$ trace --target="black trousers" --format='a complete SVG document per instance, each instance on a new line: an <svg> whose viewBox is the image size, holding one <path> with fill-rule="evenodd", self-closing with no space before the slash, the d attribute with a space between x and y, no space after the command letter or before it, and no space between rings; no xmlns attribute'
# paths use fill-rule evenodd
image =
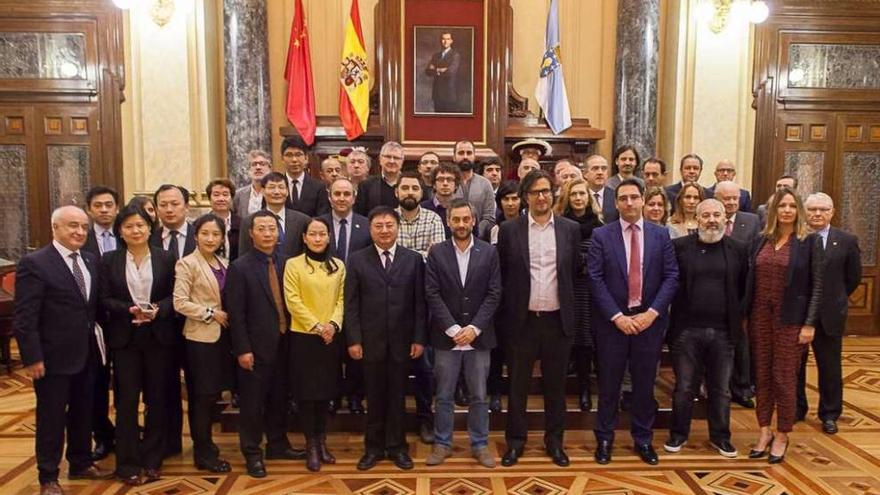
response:
<svg viewBox="0 0 880 495"><path fill-rule="evenodd" d="M822 421L831 420L836 421L842 413L843 392L841 363L842 349L842 335L829 335L824 332L821 325L817 325L812 347L816 363L818 375L819 395L818 416ZM806 395L806 373L807 359L806 352L801 362L798 374L797 405L797 413L805 415L809 408Z"/></svg>
<svg viewBox="0 0 880 495"><path fill-rule="evenodd" d="M590 376L592 369L594 350L592 346L574 345L571 352L571 359L573 362L579 388L582 391L590 391Z"/></svg>
<svg viewBox="0 0 880 495"><path fill-rule="evenodd" d="M306 439L321 437L325 435L326 431L326 420L328 408L328 401L324 400L320 401L304 400L298 401L299 409L298 415L301 429Z"/></svg>
<svg viewBox="0 0 880 495"><path fill-rule="evenodd" d="M364 394L364 379L362 362L359 360L354 360L349 356L346 346L340 346L343 356L342 362L344 364L342 377L342 385L340 389L342 393L350 398L363 398Z"/></svg>
<svg viewBox="0 0 880 495"><path fill-rule="evenodd" d="M491 350L490 355L490 366L487 384L487 391L490 396L497 395L501 395L507 392L503 376L503 369L506 358L506 344L500 335L496 334L498 341L496 347Z"/></svg>
<svg viewBox="0 0 880 495"><path fill-rule="evenodd" d="M707 418L711 440L717 443L730 440L730 406L731 396L729 388L730 377L734 361L734 346L726 329L703 328L688 328L683 330L670 345L676 381L673 396L673 409L670 430L670 438L687 439L690 431L695 393L705 371L708 400Z"/></svg>
<svg viewBox="0 0 880 495"><path fill-rule="evenodd" d="M735 345L734 349L733 368L730 379L729 385L732 396L743 399L754 398L752 374L748 339L744 337L739 340Z"/></svg>
<svg viewBox="0 0 880 495"><path fill-rule="evenodd" d="M172 350L172 366L167 375L166 391L167 395L166 401L169 415L166 442L166 451L171 452L180 452L182 448L182 439L183 417L181 386L181 371L183 374L188 398L194 395L190 385L190 380L187 380L187 364L185 348L185 341L181 332L178 337ZM188 408L188 420L192 422L191 412L193 408Z"/></svg>
<svg viewBox="0 0 880 495"><path fill-rule="evenodd" d="M404 423L405 417L405 385L410 365L410 361L397 362L390 360L379 362L364 362L363 364L367 402L366 426L364 438L366 453L393 455L400 452L408 452L408 446L405 439Z"/></svg>
<svg viewBox="0 0 880 495"><path fill-rule="evenodd" d="M565 383L570 352L574 338L562 334L562 325L559 311L539 315L529 312L525 327L519 334L510 336L507 355L510 384L507 424L505 436L508 448L522 448L527 440L527 401L535 361L539 359L542 377L541 382L544 399L545 436L544 443L547 448L561 448L563 444L564 427L566 407L565 402Z"/></svg>
<svg viewBox="0 0 880 495"><path fill-rule="evenodd" d="M115 374L117 384L115 401L117 414L116 441L116 475L126 477L139 473L141 469L160 469L166 451L169 423L168 380L173 364L173 349L159 345L149 335L123 349L115 349L113 353ZM142 394L146 406L143 436L139 431L138 409Z"/></svg>
<svg viewBox="0 0 880 495"><path fill-rule="evenodd" d="M199 461L211 462L215 461L219 455L219 449L212 439L212 416L213 408L217 400L217 394L197 394L189 397L188 408L189 406L190 433L194 446L194 458L198 464Z"/></svg>
<svg viewBox="0 0 880 495"><path fill-rule="evenodd" d="M279 452L291 447L287 437L287 383L288 369L286 356L287 346L280 342L274 364L256 363L252 372L237 366L240 414L239 427L240 450L247 461L263 460L261 445L264 434L267 440L267 451Z"/></svg>
<svg viewBox="0 0 880 495"><path fill-rule="evenodd" d="M35 449L40 484L57 481L66 432L67 440L66 458L72 472L81 471L92 465L91 452L91 426L95 373L99 363L95 362L95 356L90 356L82 371L72 375L62 375L48 374L34 382L36 398L36 430Z"/></svg>
<svg viewBox="0 0 880 495"><path fill-rule="evenodd" d="M92 423L93 437L95 442L109 444L114 441L114 426L109 417L109 394L111 382L111 360L109 356L106 366L99 363L96 369Z"/></svg>

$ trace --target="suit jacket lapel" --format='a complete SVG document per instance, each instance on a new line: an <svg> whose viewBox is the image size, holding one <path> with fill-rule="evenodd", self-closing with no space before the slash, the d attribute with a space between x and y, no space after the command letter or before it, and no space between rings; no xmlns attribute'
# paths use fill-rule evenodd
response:
<svg viewBox="0 0 880 495"><path fill-rule="evenodd" d="M67 264L61 253L53 246L51 250L52 254L51 258L53 259L56 265L56 270L60 270L65 275L63 275L68 281L75 292L85 301L85 299L81 292L70 268ZM95 288L96 284L96 279L92 278L92 288ZM90 269L90 274L92 274L92 270Z"/></svg>
<svg viewBox="0 0 880 495"><path fill-rule="evenodd" d="M390 282L391 278L391 272L394 270L399 259L401 247L398 245L392 261L391 271L387 271L385 269L384 262L375 248L375 244L370 246L374 249L371 249L369 255L373 261L373 266L381 275L386 282Z"/></svg>
<svg viewBox="0 0 880 495"><path fill-rule="evenodd" d="M153 278L150 290L150 302L156 301L158 298L156 295L157 287L159 283L163 278L164 274L164 267L159 261L157 250L150 249L150 255L151 269ZM126 272L125 274L127 259L127 253L126 256L121 257L123 261L122 265L123 275L122 281L126 279Z"/></svg>
<svg viewBox="0 0 880 495"><path fill-rule="evenodd" d="M530 268L529 235L529 216L527 212L526 214L517 219L518 230L517 241L520 245L520 252L522 256L524 265L528 271Z"/></svg>
<svg viewBox="0 0 880 495"><path fill-rule="evenodd" d="M482 249L477 246L475 241L471 250L465 278L465 282L461 289L464 289L470 283L476 266L481 266L483 262L483 258L485 254ZM457 258L455 252L452 252L455 263L453 266L457 266ZM455 277L459 280L460 280L460 277Z"/></svg>
<svg viewBox="0 0 880 495"><path fill-rule="evenodd" d="M258 274L258 279L263 289L265 294L273 307L275 306L275 299L272 293L268 278L268 264L260 262L259 258L253 258L253 263Z"/></svg>
<svg viewBox="0 0 880 495"><path fill-rule="evenodd" d="M220 290L219 285L211 267L200 251L197 251L196 257L202 273L208 281L212 294L220 301ZM225 267L225 264L219 256L214 258L219 262L221 266Z"/></svg>
<svg viewBox="0 0 880 495"><path fill-rule="evenodd" d="M614 225L612 235L619 243L619 249L614 249L615 256L617 257L621 273L624 279L628 281L628 272L627 267L626 252L625 248L626 244L626 240L623 235L621 223L615 221L615 227Z"/></svg>
<svg viewBox="0 0 880 495"><path fill-rule="evenodd" d="M641 272L642 284L643 290L645 285L644 281L645 275L648 271L649 265L652 258L648 254L655 244L656 239L654 235L650 234L651 230L647 221L643 221L643 252L641 253L642 257L642 268Z"/></svg>

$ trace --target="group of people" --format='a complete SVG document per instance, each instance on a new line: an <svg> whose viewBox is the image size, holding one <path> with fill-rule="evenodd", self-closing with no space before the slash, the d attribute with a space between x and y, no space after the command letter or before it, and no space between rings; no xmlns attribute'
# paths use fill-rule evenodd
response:
<svg viewBox="0 0 880 495"><path fill-rule="evenodd" d="M655 412L654 386L663 345L669 343L676 379L671 427L663 449L677 453L688 439L694 398L706 390L711 445L723 456L736 457L729 426L731 399L756 410L760 431L748 456L782 462L794 421L806 414L805 396L798 405L797 385L811 341L818 364L822 429L833 434L841 411L840 355L847 297L861 279L857 238L829 225L834 212L831 197L817 191L802 201L794 178L785 176L758 216L750 213L750 195L736 184L733 164L720 161L712 189L697 184L704 163L695 153L681 160L682 182L663 188L667 165L656 157L641 162L632 145L615 151L613 176L603 156L561 160L548 172L539 165L541 146L522 147L516 180L505 181L497 158L476 163L475 145L466 140L455 143L452 163L429 151L412 170L403 170L404 150L399 143L385 142L379 153L380 174L370 176L371 159L364 149L354 149L344 162L332 157L322 161L319 180L308 174L309 148L297 137L285 139L281 149L285 172L274 172L268 152L249 153L250 184L237 189L226 179L211 180L206 189L211 211L190 220L188 190L166 183L151 198L137 197L121 208L117 192L100 185L89 190L85 207L63 206L52 213L53 243L21 259L17 267L14 327L25 369L34 380L37 403L36 457L42 493L63 493L57 482L65 434L71 479L116 477L132 486L159 480L163 459L182 452L181 375L186 388L188 421L196 467L219 474L231 470L211 437L212 412L220 391L233 390L239 409L239 440L249 476L266 477L265 459L300 459L311 472L336 461L326 444L326 418L346 401L351 413L366 413L363 454L356 467L365 471L386 458L402 469L413 468L405 435L405 393L408 376L413 373L420 440L434 445L424 462L436 466L452 455L455 404L467 404L471 453L482 467L497 463L488 446L489 414L502 410L501 395L507 395L504 467L518 463L527 440L527 403L535 362L540 360L546 455L559 467L570 463L563 447L566 378L572 367L578 376L580 409L592 410L591 373L598 381L595 461L610 463L620 407L629 410L634 451L647 464L659 463L652 444ZM296 411L306 448L295 449L286 435L289 411ZM115 449L117 466L112 473L94 464ZM111 373L116 425L108 418Z"/></svg>

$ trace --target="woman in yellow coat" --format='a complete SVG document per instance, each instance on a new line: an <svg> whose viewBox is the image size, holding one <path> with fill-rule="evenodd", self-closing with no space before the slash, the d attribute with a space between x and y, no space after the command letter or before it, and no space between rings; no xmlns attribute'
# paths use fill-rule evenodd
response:
<svg viewBox="0 0 880 495"><path fill-rule="evenodd" d="M339 379L341 331L343 314L343 292L345 273L342 261L330 255L329 242L330 225L324 219L314 218L309 222L303 236L305 253L287 261L284 273L284 291L287 308L291 315L290 362L290 381L292 392L299 406L299 418L307 446L306 467L312 471L319 471L321 463L334 464L335 459L326 448L325 424L329 401L338 396L337 383Z"/></svg>

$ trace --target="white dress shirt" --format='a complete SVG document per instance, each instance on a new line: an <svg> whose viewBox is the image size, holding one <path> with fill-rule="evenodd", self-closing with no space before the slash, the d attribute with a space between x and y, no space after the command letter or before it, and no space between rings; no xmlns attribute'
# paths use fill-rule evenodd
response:
<svg viewBox="0 0 880 495"><path fill-rule="evenodd" d="M92 281L90 272L83 259L81 250L72 251L64 246L56 240L53 240L53 244L56 249L61 255L65 263L71 271L73 275L73 261L70 256L71 254L75 253L78 255L76 261L82 273L84 278L86 294L85 298L88 300L91 290Z"/></svg>
<svg viewBox="0 0 880 495"><path fill-rule="evenodd" d="M126 251L126 281L128 289L132 299L135 304L140 304L151 303L150 299L153 280L151 257L149 253L142 260L139 267L135 262L134 257L131 252Z"/></svg>
<svg viewBox="0 0 880 495"><path fill-rule="evenodd" d="M247 209L246 215L242 215L242 217L252 214L258 211L262 208L263 195L262 190L258 192L251 186L250 194Z"/></svg>
<svg viewBox="0 0 880 495"><path fill-rule="evenodd" d="M529 297L528 310L544 312L556 311L560 309L558 289L558 283L556 255L555 216L551 215L550 220L543 226L539 225L533 218L531 214L528 214L528 239L531 287Z"/></svg>
<svg viewBox="0 0 880 495"><path fill-rule="evenodd" d="M473 239L471 235L468 245L464 250L460 250L457 243L453 240L453 245L456 258L458 271L462 286L465 285L471 252L474 244ZM463 328L458 324L455 324L445 330L445 333L450 337L454 338ZM469 343L465 345L456 345L451 349L455 351L470 351L474 349ZM481 334L481 330L474 325L470 325L474 330L477 337Z"/></svg>
<svg viewBox="0 0 880 495"><path fill-rule="evenodd" d="M304 182L305 174L306 173L302 172L297 176L293 176L286 174L288 182L289 192L289 196L292 201L298 201L301 195ZM295 191L294 189L293 180L297 180Z"/></svg>
<svg viewBox="0 0 880 495"><path fill-rule="evenodd" d="M184 221L183 225L177 230L179 234L177 237L178 247L178 259L184 257L184 253L187 235L190 222ZM169 229L163 225L162 230L162 241L163 249L167 251L168 250L171 237L171 229Z"/></svg>

